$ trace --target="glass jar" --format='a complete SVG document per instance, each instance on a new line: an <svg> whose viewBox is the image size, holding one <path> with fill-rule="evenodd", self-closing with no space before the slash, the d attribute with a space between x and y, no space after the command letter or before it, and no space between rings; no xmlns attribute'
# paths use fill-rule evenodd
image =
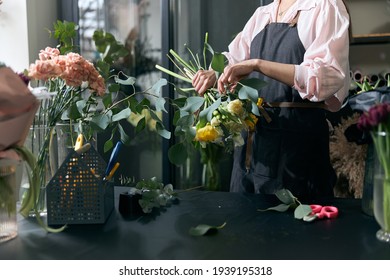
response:
<svg viewBox="0 0 390 280"><path fill-rule="evenodd" d="M16 237L18 233L17 224L17 210L18 192L20 184L19 175L17 177L17 169L19 165L20 167L20 162L14 160L6 159L0 159L0 243L7 241Z"/></svg>

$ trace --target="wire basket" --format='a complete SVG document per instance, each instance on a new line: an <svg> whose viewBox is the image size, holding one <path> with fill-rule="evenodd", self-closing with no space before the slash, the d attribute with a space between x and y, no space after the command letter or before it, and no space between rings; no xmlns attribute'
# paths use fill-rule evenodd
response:
<svg viewBox="0 0 390 280"><path fill-rule="evenodd" d="M46 189L47 201L47 219L48 225L81 224L104 224L114 207L114 188L112 183L103 180L106 164L93 147L92 147L84 153L80 154L74 151L68 154L64 161L56 173L47 185Z"/></svg>

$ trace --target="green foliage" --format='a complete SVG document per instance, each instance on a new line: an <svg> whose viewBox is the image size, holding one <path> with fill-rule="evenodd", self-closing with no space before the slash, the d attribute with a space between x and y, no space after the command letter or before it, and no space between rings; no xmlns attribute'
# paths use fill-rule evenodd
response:
<svg viewBox="0 0 390 280"><path fill-rule="evenodd" d="M144 213L151 213L154 208L159 209L167 206L176 198L175 194L173 190L173 186L170 184L165 185L157 180L155 176L150 179L144 179L140 181L134 185L134 180L126 178L121 178L121 185L134 186L130 191L130 194L141 194L141 199L138 201Z"/></svg>
<svg viewBox="0 0 390 280"><path fill-rule="evenodd" d="M62 116L61 120L85 124L89 124L93 131L99 133L107 130L111 131L111 136L104 144L104 152L108 152L113 147L114 135L118 134L122 142L126 145L130 145L131 138L123 128L122 122L126 122L132 113L136 113L140 114L145 110L149 111L150 115L156 122L155 132L162 137L168 139L171 137L171 133L165 129L162 119L156 112L168 112L165 108L166 100L161 97L161 88L167 84L166 79L161 79L148 89L141 91L136 91L136 78L129 76L122 72L113 74L115 65L119 60L128 55L128 51L124 45L116 40L112 34L103 30L95 30L93 37L96 48L98 54L98 58L95 63L97 69L104 79L106 83L107 93L103 96L90 95L86 97L81 95L75 96L69 109ZM54 26L54 36L60 40L61 52L69 51L77 49L74 45L76 34L77 26L74 22L58 21ZM145 123L140 122L135 129L136 135L146 128ZM123 88L127 89L130 88L129 92L123 92ZM88 140L93 135L85 135ZM154 100L154 107L151 106L151 100Z"/></svg>
<svg viewBox="0 0 390 280"><path fill-rule="evenodd" d="M113 64L120 59L128 55L128 51L122 43L118 42L114 36L110 33L106 32L103 30L95 30L93 35L93 39L95 43L96 48L100 55L100 58L97 63L97 67L102 75L106 80L110 77L110 69Z"/></svg>
<svg viewBox="0 0 390 280"><path fill-rule="evenodd" d="M310 205L308 205L300 203L298 199L287 189L282 189L277 191L275 194L277 198L283 203L276 206L268 208L264 210L260 210L260 209L257 211L267 211L271 210L280 212L284 212L288 210L289 209L294 209L294 217L297 219L302 219L306 216L310 214L312 211Z"/></svg>
<svg viewBox="0 0 390 280"><path fill-rule="evenodd" d="M57 20L57 21L54 25L54 36L57 40L58 38L59 43L58 47L62 55L68 52L77 52L77 48L74 44L77 33L78 26L73 22L63 21ZM52 34L51 30L50 32L49 30L50 34Z"/></svg>

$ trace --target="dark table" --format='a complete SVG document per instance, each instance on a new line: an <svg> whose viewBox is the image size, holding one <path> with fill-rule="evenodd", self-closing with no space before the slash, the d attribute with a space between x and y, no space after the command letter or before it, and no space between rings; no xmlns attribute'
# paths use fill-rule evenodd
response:
<svg viewBox="0 0 390 280"><path fill-rule="evenodd" d="M105 224L101 225L69 225L65 231L57 234L47 233L37 225L34 219L19 219L19 237L0 245L0 259L53 259L57 260L92 259L112 260L129 259L145 260L160 259L202 260L213 259L248 260L253 259L284 260L295 259L299 260L378 259L390 259L390 245L378 241L375 235L379 227L374 218L361 212L361 201L357 199L334 199L330 203L338 207L340 212L339 217L335 219L318 220L310 223L295 219L292 211L282 212L268 211L264 212L256 211L278 204L278 200L257 195L222 192L196 191L183 192L179 194L179 202L159 211L138 217L124 218L118 211L118 201L119 193L124 191L123 187L115 187L116 206ZM226 226L215 234L202 236L193 236L189 234L189 229L200 224L219 226L226 221Z"/></svg>

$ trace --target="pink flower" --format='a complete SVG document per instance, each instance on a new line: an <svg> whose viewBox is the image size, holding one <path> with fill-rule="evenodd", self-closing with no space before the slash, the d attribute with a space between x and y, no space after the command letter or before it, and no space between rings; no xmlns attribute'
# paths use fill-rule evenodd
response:
<svg viewBox="0 0 390 280"><path fill-rule="evenodd" d="M28 69L29 74L28 76L35 79L40 80L47 81L48 79L58 77L62 72L62 70L60 66L53 60L36 60L35 64L31 64L29 70Z"/></svg>
<svg viewBox="0 0 390 280"><path fill-rule="evenodd" d="M105 83L103 77L99 75L99 73L92 63L84 59L80 54L71 52L65 55L60 55L59 49L47 47L45 50L41 50L39 56L40 59L30 66L29 71L29 78L46 81L53 78L62 78L68 86L75 87L80 87L84 82L88 82L90 89L98 95L104 95L105 91Z"/></svg>
<svg viewBox="0 0 390 280"><path fill-rule="evenodd" d="M384 123L388 121L390 116L390 104L388 103L380 103L371 107L368 112L362 114L359 119L358 122L357 127L362 130L365 131L369 131L373 129L379 125L379 124Z"/></svg>
<svg viewBox="0 0 390 280"><path fill-rule="evenodd" d="M105 83L104 78L100 75L91 75L89 80L89 84L90 88L100 96L103 96L105 93Z"/></svg>
<svg viewBox="0 0 390 280"><path fill-rule="evenodd" d="M39 54L39 59L42 60L49 60L54 58L60 55L60 51L56 48L46 47L45 50L41 50Z"/></svg>

